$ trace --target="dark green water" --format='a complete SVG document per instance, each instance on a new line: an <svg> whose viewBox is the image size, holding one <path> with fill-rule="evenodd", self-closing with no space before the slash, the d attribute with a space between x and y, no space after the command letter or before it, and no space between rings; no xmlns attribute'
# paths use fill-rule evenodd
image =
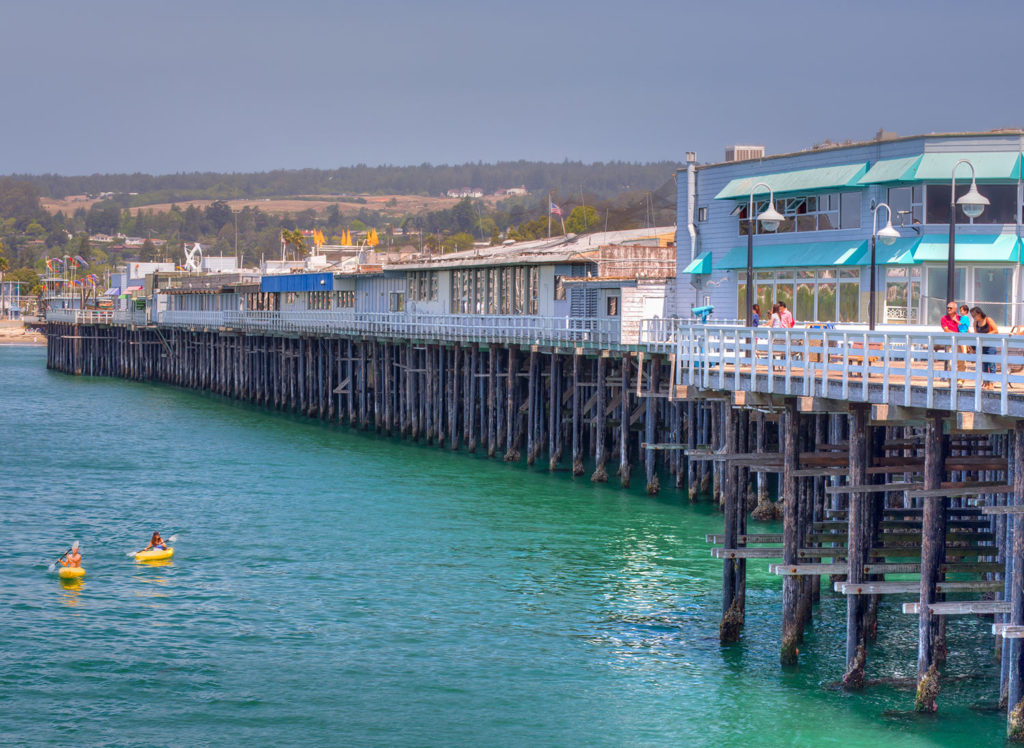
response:
<svg viewBox="0 0 1024 748"><path fill-rule="evenodd" d="M0 744L473 746L1000 745L1005 718L992 711L998 680L985 623L972 619L950 622L948 673L976 677L946 685L938 717L909 716L913 693L880 686L852 696L828 686L842 674L844 601L827 592L803 647L801 668L784 672L778 665L780 582L766 574L767 562L751 561L745 639L725 650L717 642L721 563L711 560L703 535L721 530L720 516L671 493L655 498L430 447L408 445L169 388L48 373L42 349L0 347L0 701ZM916 618L901 615L894 600L882 610L880 643L869 654L869 676L908 676L915 672ZM124 556L144 544L153 528L181 533L173 565L145 568ZM64 588L45 566L73 540L80 539L88 575L79 589Z"/></svg>

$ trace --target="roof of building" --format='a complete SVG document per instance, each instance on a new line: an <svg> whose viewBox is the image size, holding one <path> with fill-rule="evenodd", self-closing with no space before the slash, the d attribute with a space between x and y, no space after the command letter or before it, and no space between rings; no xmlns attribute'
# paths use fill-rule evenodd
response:
<svg viewBox="0 0 1024 748"><path fill-rule="evenodd" d="M980 132L963 132L918 134L906 136L888 137L882 139L874 138L862 141L839 143L829 143L811 148L783 153L766 155L760 158L740 161L721 161L704 163L696 166L698 170L714 167L733 166L773 160L819 152L848 149L921 139L998 137L1015 136L1024 136L1024 129L1007 128ZM685 167L681 167L679 171L685 171Z"/></svg>
<svg viewBox="0 0 1024 748"><path fill-rule="evenodd" d="M439 269L480 265L545 264L596 261L596 257L588 256L603 247L638 242L647 239L657 242L658 237L675 231L675 227L657 227L653 228L605 232L565 237L518 242L512 244L468 250L386 265L387 269L398 270Z"/></svg>

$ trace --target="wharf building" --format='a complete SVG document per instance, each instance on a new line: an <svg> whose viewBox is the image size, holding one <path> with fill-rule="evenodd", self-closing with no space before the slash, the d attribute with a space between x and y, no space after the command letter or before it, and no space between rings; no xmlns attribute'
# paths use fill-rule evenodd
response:
<svg viewBox="0 0 1024 748"><path fill-rule="evenodd" d="M774 301L784 301L800 322L861 323L867 322L871 234L875 207L884 202L892 209L892 224L902 237L890 245L877 244L876 322L880 324L937 326L945 307L952 174L955 163L968 160L956 169L957 198L968 192L974 175L978 189L989 202L979 217L970 218L957 208L955 292L957 302L982 307L1002 328L1024 324L1020 262L1022 219L1021 155L1024 148L1022 131L900 137L881 133L877 140L765 157L738 148L732 156L744 159L698 165L692 154L678 176L678 278L676 312L683 315L692 306L714 305L716 315L744 318L748 297L766 311ZM774 192L775 207L785 219L774 233L756 222L753 259L755 291L749 296L746 287L748 213L752 189L756 215L766 210L769 188ZM882 209L878 229L888 217Z"/></svg>
<svg viewBox="0 0 1024 748"><path fill-rule="evenodd" d="M490 456L628 485L637 470L652 495L668 485L721 508L724 530L707 538L723 565L720 640L733 643L743 635L747 562L764 563L782 578L780 637L772 642L783 664L798 662L801 637L823 595L840 595L846 602L845 669L836 675L848 689L867 688L880 606L894 605L917 631L915 707L938 709L947 628L965 616L988 615L1001 674L991 691L1006 706L1009 737L1024 741L1024 382L1024 342L1012 335L949 334L938 330L935 299L944 299L949 188L942 185L956 163L967 157L990 204L980 217L957 225L956 269L958 301L982 305L997 320L1018 324L1022 132L892 139L781 156L757 158L699 167L693 158L678 175L680 211L674 247L670 228L570 237L392 262L370 253L344 268L252 277L155 273L146 280L142 309L99 311L57 308L47 313L48 367L59 371L169 383L449 449L484 450ZM753 234L756 299L789 303L800 321L820 323L817 328L755 329L736 322L746 313L746 214L753 189L757 215L768 206L759 181L774 189L782 232ZM901 239L878 247L878 330L867 329L869 250L875 206L890 204ZM782 515L782 528L748 533L748 520Z"/></svg>

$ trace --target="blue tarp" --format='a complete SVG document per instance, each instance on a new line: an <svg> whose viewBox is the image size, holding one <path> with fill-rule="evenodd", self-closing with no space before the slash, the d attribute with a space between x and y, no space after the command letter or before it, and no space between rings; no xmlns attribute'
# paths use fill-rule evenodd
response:
<svg viewBox="0 0 1024 748"><path fill-rule="evenodd" d="M315 273L311 274L296 274L264 276L261 280L260 292L295 292L330 291L334 289L334 278L332 273Z"/></svg>
<svg viewBox="0 0 1024 748"><path fill-rule="evenodd" d="M120 287L112 287L103 293L104 296L120 296Z"/></svg>

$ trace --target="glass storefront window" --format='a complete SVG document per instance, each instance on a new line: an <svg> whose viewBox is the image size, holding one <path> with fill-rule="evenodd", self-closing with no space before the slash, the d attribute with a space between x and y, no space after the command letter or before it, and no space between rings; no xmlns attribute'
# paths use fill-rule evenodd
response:
<svg viewBox="0 0 1024 748"><path fill-rule="evenodd" d="M844 282L839 284L839 322L859 322L859 283L849 282Z"/></svg>
<svg viewBox="0 0 1024 748"><path fill-rule="evenodd" d="M974 278L973 287L973 305L981 306L988 316L992 317L999 326L1008 326L1011 322L1012 317L1010 300L1012 295L1013 269L1006 267L981 267L977 266L972 269Z"/></svg>
<svg viewBox="0 0 1024 748"><path fill-rule="evenodd" d="M836 285L834 281L829 282L819 282L817 289L818 312L817 319L824 322L832 322L836 321Z"/></svg>
<svg viewBox="0 0 1024 748"><path fill-rule="evenodd" d="M816 319L815 314L815 285L813 281L809 283L805 282L798 283L796 287L796 308L792 310L796 319L803 321L810 321Z"/></svg>

